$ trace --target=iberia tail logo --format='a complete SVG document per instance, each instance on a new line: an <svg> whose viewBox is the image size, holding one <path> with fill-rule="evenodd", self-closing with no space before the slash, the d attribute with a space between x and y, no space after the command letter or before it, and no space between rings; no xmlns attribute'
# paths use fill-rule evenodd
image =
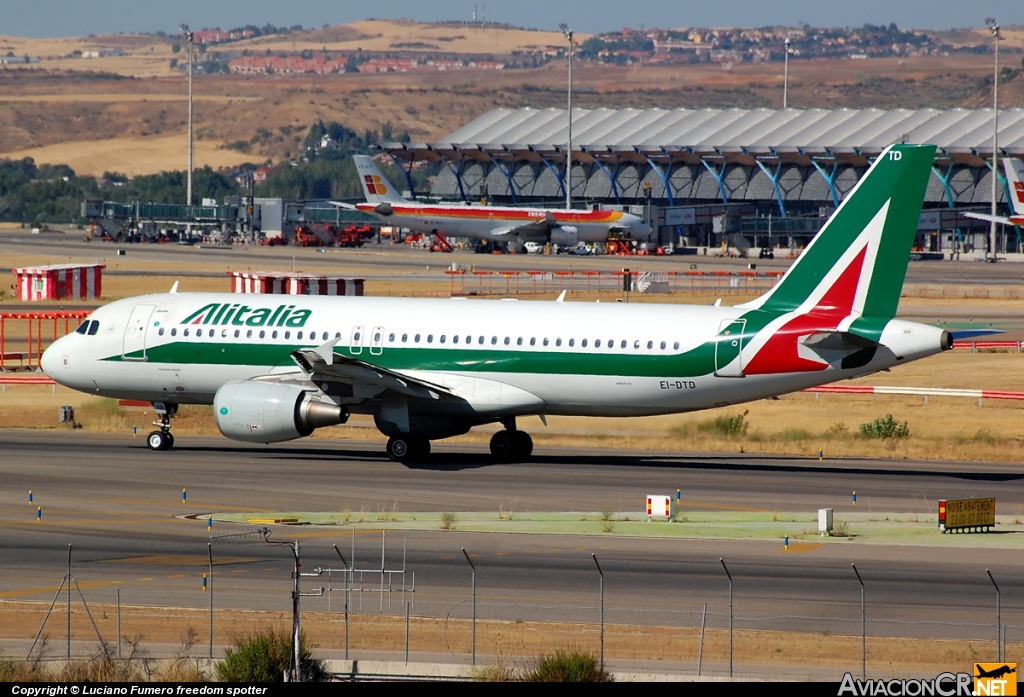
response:
<svg viewBox="0 0 1024 697"><path fill-rule="evenodd" d="M382 177L378 175L364 175L364 180L367 190L371 194L384 196L387 192L387 187L382 181Z"/></svg>

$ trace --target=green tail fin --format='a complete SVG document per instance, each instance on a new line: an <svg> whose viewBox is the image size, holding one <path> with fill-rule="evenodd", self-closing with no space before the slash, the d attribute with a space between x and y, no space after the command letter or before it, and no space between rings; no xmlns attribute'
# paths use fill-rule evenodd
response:
<svg viewBox="0 0 1024 697"><path fill-rule="evenodd" d="M802 308L812 312L817 303L829 302L831 311L845 309L834 305L838 302L848 304L849 315L886 319L894 318L904 279L936 147L932 145L892 145L881 154L799 258L772 290L743 307L774 312L791 312Z"/></svg>

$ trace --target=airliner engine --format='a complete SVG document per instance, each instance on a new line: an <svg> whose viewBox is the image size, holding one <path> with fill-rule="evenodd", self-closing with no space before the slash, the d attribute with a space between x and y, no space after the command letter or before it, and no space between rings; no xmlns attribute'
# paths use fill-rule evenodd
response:
<svg viewBox="0 0 1024 697"><path fill-rule="evenodd" d="M214 401L214 410L217 426L225 437L240 441L262 443L280 442L308 436L317 428L345 423L349 415L348 410L328 401L319 401L313 391L299 385L250 380L226 382L217 392Z"/></svg>

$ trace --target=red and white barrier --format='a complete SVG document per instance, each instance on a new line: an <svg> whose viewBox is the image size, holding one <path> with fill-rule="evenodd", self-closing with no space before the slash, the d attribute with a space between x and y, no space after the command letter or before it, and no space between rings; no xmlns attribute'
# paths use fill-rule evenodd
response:
<svg viewBox="0 0 1024 697"><path fill-rule="evenodd" d="M11 270L17 275L18 300L27 301L57 300L64 299L97 299L101 294L103 264L83 265L71 264L17 268Z"/></svg>
<svg viewBox="0 0 1024 697"><path fill-rule="evenodd" d="M333 275L294 273L260 272L248 272L230 271L229 274L232 278L232 292L239 293L341 296L362 296L364 292L364 279L350 279Z"/></svg>
<svg viewBox="0 0 1024 697"><path fill-rule="evenodd" d="M922 396L966 397L976 399L991 399L1024 401L1024 393L1018 392L963 389L902 387L888 386L853 386L826 385L803 390L804 392L819 393L864 394L880 394Z"/></svg>

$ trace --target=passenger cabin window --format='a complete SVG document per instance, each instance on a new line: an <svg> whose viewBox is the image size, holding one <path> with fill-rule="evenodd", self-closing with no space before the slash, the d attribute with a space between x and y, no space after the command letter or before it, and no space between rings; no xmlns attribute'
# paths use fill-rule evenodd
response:
<svg viewBox="0 0 1024 697"><path fill-rule="evenodd" d="M374 335L373 341L378 342L382 341L381 340L381 333L377 331ZM300 339L301 337L301 331L299 337Z"/></svg>
<svg viewBox="0 0 1024 697"><path fill-rule="evenodd" d="M446 341L446 335L441 335L439 340L443 345Z"/></svg>
<svg viewBox="0 0 1024 697"><path fill-rule="evenodd" d="M341 337L341 333L336 331L335 338L340 339Z"/></svg>
<svg viewBox="0 0 1024 697"><path fill-rule="evenodd" d="M595 348L600 348L601 344L601 340L600 339L596 339L594 344Z"/></svg>
<svg viewBox="0 0 1024 697"><path fill-rule="evenodd" d="M633 348L635 349L639 349L640 347L640 341L635 339Z"/></svg>
<svg viewBox="0 0 1024 697"><path fill-rule="evenodd" d="M573 347L575 342L573 338L569 339L568 344L569 347Z"/></svg>
<svg viewBox="0 0 1024 697"><path fill-rule="evenodd" d="M492 345L496 345L497 343L497 338L496 336L492 336L491 343Z"/></svg>
<svg viewBox="0 0 1024 697"><path fill-rule="evenodd" d="M266 335L266 334L265 330L261 330L258 335L260 339L264 339Z"/></svg>
<svg viewBox="0 0 1024 697"><path fill-rule="evenodd" d="M506 346L510 344L510 337L505 337L504 339L504 343Z"/></svg>
<svg viewBox="0 0 1024 697"><path fill-rule="evenodd" d="M465 341L466 344L468 345L472 343L472 337L470 336L466 336Z"/></svg>
<svg viewBox="0 0 1024 697"><path fill-rule="evenodd" d="M667 345L665 341L662 341L660 344L660 349L665 350Z"/></svg>
<svg viewBox="0 0 1024 697"><path fill-rule="evenodd" d="M176 328L171 328L170 333L170 334L172 337L176 336Z"/></svg>
<svg viewBox="0 0 1024 697"><path fill-rule="evenodd" d="M303 338L303 333L304 332L300 331L297 334L297 339L300 340Z"/></svg>
<svg viewBox="0 0 1024 697"><path fill-rule="evenodd" d="M285 331L284 336L285 339L290 339L290 331Z"/></svg>
<svg viewBox="0 0 1024 697"><path fill-rule="evenodd" d="M163 336L164 334L164 329L162 326L158 331L158 335Z"/></svg>
<svg viewBox="0 0 1024 697"><path fill-rule="evenodd" d="M536 342L536 338L535 337L531 337L530 342L530 346L535 346Z"/></svg>
<svg viewBox="0 0 1024 697"><path fill-rule="evenodd" d="M521 337L520 336L517 340L517 345L521 346L523 343L523 338Z"/></svg>
<svg viewBox="0 0 1024 697"><path fill-rule="evenodd" d="M278 333L275 329L272 333L272 339L277 339L278 337Z"/></svg>
<svg viewBox="0 0 1024 697"><path fill-rule="evenodd" d="M189 335L189 330L190 329L186 328L183 331L183 335L186 337L190 336Z"/></svg>
<svg viewBox="0 0 1024 697"><path fill-rule="evenodd" d="M457 335L453 335L453 343L456 344L459 342L459 336Z"/></svg>
<svg viewBox="0 0 1024 697"><path fill-rule="evenodd" d="M253 331L251 330L247 330L246 334L246 338L251 338L253 334Z"/></svg>
<svg viewBox="0 0 1024 697"><path fill-rule="evenodd" d="M228 337L227 336L227 329L222 329L221 337L224 338Z"/></svg>
<svg viewBox="0 0 1024 697"><path fill-rule="evenodd" d="M408 335L406 334L402 334L401 339L402 343L406 343L408 338Z"/></svg>
<svg viewBox="0 0 1024 697"><path fill-rule="evenodd" d="M647 349L653 349L653 341L650 341L650 339L647 343Z"/></svg>
<svg viewBox="0 0 1024 697"><path fill-rule="evenodd" d="M478 344L484 344L485 340L485 338L484 336L480 336L478 340Z"/></svg>
<svg viewBox="0 0 1024 697"><path fill-rule="evenodd" d="M626 340L622 340L620 345L622 349L625 349L627 346L627 342Z"/></svg>
<svg viewBox="0 0 1024 697"><path fill-rule="evenodd" d="M556 339L555 345L559 347L561 346L562 342L561 338L557 338L559 339Z"/></svg>
<svg viewBox="0 0 1024 697"><path fill-rule="evenodd" d="M674 342L673 346L674 350L678 350L680 345L678 341L676 342Z"/></svg>
<svg viewBox="0 0 1024 697"><path fill-rule="evenodd" d="M419 343L420 339L420 334L416 334L414 337L414 341L415 343Z"/></svg>
<svg viewBox="0 0 1024 697"><path fill-rule="evenodd" d="M427 343L432 343L433 339L433 335L432 334L428 334L427 337Z"/></svg>
<svg viewBox="0 0 1024 697"><path fill-rule="evenodd" d="M240 336L240 330L235 329L237 330L234 331L234 336L235 338L239 338Z"/></svg>
<svg viewBox="0 0 1024 697"><path fill-rule="evenodd" d="M390 343L394 343L395 339L395 335L396 334L392 333L389 335L388 342Z"/></svg>
<svg viewBox="0 0 1024 697"><path fill-rule="evenodd" d="M203 333L202 329L201 328L196 330L196 336L198 337L202 337Z"/></svg>
<svg viewBox="0 0 1024 697"><path fill-rule="evenodd" d="M587 339L583 339L581 343L581 347L587 347L588 343ZM570 340L570 345L572 345L572 343Z"/></svg>
<svg viewBox="0 0 1024 697"><path fill-rule="evenodd" d="M549 345L549 340L548 338L544 338L542 343L545 347Z"/></svg>

